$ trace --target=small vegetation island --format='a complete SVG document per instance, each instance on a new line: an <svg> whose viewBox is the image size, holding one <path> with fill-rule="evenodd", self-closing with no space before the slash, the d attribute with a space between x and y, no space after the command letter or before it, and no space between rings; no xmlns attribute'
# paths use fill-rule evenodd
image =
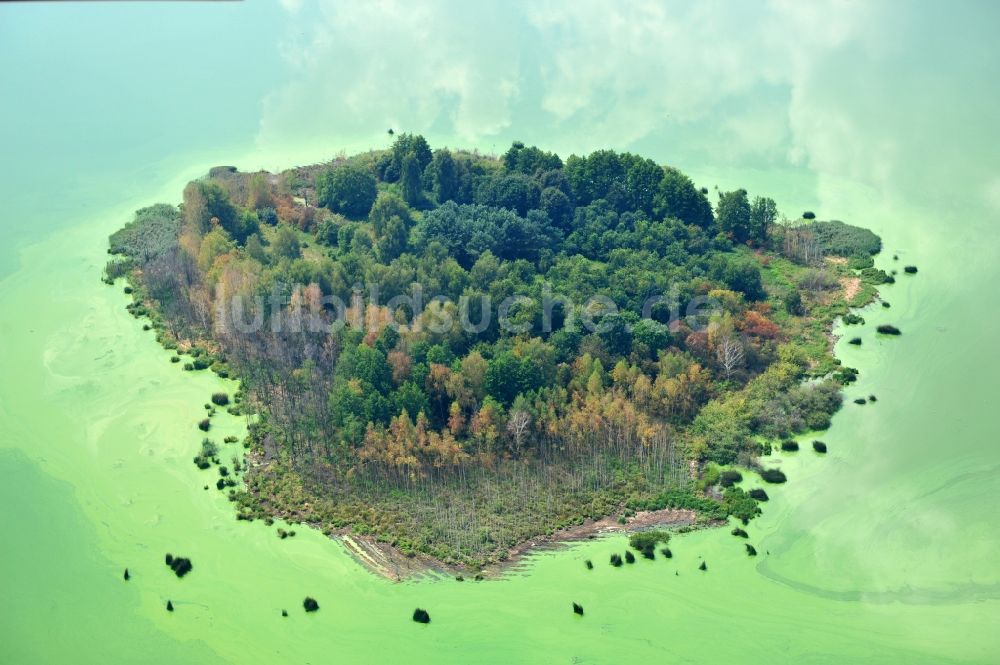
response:
<svg viewBox="0 0 1000 665"><path fill-rule="evenodd" d="M767 492L742 490L739 468L780 484L786 475L760 462L796 434L825 429L842 403L841 388L858 376L833 356L832 326L852 308L868 304L891 276L873 266L882 241L872 232L837 221L780 218L774 200L741 190L710 193L676 169L633 154L604 150L567 158L516 142L500 157L430 146L421 135L396 134L391 147L273 174L219 166L185 188L181 206L154 204L111 237L105 281L127 277L132 310L189 371L208 370L242 381L232 400L220 392L190 422L208 433L216 407L249 416L249 437L215 483L236 505L238 518L311 524L328 534L359 536L397 554L471 567L504 561L524 545L603 518L629 523L642 511L688 510L702 523L753 519ZM224 453L208 438L198 451L193 437L192 455L206 474ZM658 531L635 544L648 558L667 537Z"/></svg>

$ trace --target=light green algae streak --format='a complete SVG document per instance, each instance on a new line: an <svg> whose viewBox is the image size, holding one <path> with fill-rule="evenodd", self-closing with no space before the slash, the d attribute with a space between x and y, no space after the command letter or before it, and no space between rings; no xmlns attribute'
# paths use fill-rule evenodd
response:
<svg viewBox="0 0 1000 665"><path fill-rule="evenodd" d="M674 558L614 569L605 563L625 538L600 539L533 557L524 569L499 581L458 583L450 580L391 583L365 572L337 543L302 527L294 539L281 540L264 524L236 522L230 505L190 461L201 437L195 425L211 392L234 387L208 373L184 373L125 310L126 295L99 282L107 236L139 205L178 198L182 184L212 163L235 162L246 168L294 164L298 155L258 154L241 163L232 156L251 152L253 108L209 142L171 109L149 109L148 123L173 137L169 146L118 139L112 110L85 118L90 131L100 130L106 153L90 145L84 157L60 142L76 132L22 105L5 117L8 135L56 132L51 144L27 141L3 164L5 253L0 260L0 653L3 663L619 663L623 662L760 663L992 663L1000 661L1000 535L1000 449L997 445L1000 356L994 352L1000 299L995 257L1000 238L996 209L953 193L929 203L918 177L889 197L816 170L775 168L769 161L725 167L710 160L679 163L705 184L737 185L772 194L787 213L824 204L838 217L876 229L887 241L881 267L916 263L921 272L883 290L893 308L869 307L861 348L838 344L838 355L863 373L825 439L831 452L775 455L790 483L767 489L772 499L747 530L761 556L751 560L727 530L703 531L674 539ZM162 563L166 551L192 558L196 570L180 581ZM988 144L965 156L965 174L994 166ZM242 432L238 418L216 416L212 437ZM900 339L877 339L873 328L886 321L902 328ZM425 627L409 621L414 607L428 608L433 622ZM317 597L322 610L307 617L300 606L305 595ZM929 161L896 165L919 175L937 168ZM977 127L957 124L944 129L960 141ZM667 160L655 141L631 148ZM876 394L878 403L856 407L850 398ZM99 89L114 89L103 73L92 73ZM582 620L569 610L574 600L587 610ZM44 73L67 77L59 62ZM86 160L86 174L64 165ZM71 47L86 37L62 34Z"/></svg>

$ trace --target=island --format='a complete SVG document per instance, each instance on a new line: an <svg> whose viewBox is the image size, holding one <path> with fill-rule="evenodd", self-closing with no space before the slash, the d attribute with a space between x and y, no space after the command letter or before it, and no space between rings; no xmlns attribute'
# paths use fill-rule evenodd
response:
<svg viewBox="0 0 1000 665"><path fill-rule="evenodd" d="M396 134L390 147L273 174L219 166L185 188L181 205L158 204L138 211L133 221L111 236L105 281L127 278L131 313L143 319L180 368L238 379L240 388L192 410L192 458L203 474L234 503L237 519L300 522L345 539L361 558L441 563L476 570L511 559L531 544L593 532L595 525L707 524L755 518L768 494L761 488L741 489L742 474L757 472L756 483L793 481L767 460L773 454L815 454L781 442L827 428L856 372L833 356L835 321L877 298L877 287L893 278L873 265L882 240L866 229L805 213L788 220L769 197L700 188L680 170L637 155L606 150L566 157L515 141L502 156L432 147L418 134ZM219 408L248 417L246 440L214 440L210 420Z"/></svg>

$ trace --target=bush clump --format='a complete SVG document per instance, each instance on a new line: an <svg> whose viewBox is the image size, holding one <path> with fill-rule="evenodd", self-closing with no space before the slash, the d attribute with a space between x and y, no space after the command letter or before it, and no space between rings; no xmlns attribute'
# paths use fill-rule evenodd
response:
<svg viewBox="0 0 1000 665"><path fill-rule="evenodd" d="M823 441L815 440L812 444L814 451L818 453L827 453L827 445Z"/></svg>
<svg viewBox="0 0 1000 665"><path fill-rule="evenodd" d="M202 431L208 432L211 426L210 420L207 417L198 422L198 428Z"/></svg>
<svg viewBox="0 0 1000 665"><path fill-rule="evenodd" d="M311 597L306 597L303 602L303 606L306 612L314 612L319 609L319 605L317 601Z"/></svg>
<svg viewBox="0 0 1000 665"><path fill-rule="evenodd" d="M736 527L731 531L731 535L743 538L748 538L748 533L743 529L739 527Z"/></svg>
<svg viewBox="0 0 1000 665"><path fill-rule="evenodd" d="M901 334L901 331L896 327L892 325L886 324L877 326L877 332L881 334L897 336Z"/></svg>
<svg viewBox="0 0 1000 665"><path fill-rule="evenodd" d="M799 445L796 441L790 440L785 440L781 442L781 451L799 451Z"/></svg>
<svg viewBox="0 0 1000 665"><path fill-rule="evenodd" d="M669 542L670 535L667 531L659 529L635 532L629 537L629 546L641 552L646 559L655 559L655 548L657 544Z"/></svg>
<svg viewBox="0 0 1000 665"><path fill-rule="evenodd" d="M787 479L785 474L779 469L764 469L760 474L762 479L766 482L774 484L778 484L786 482Z"/></svg>
<svg viewBox="0 0 1000 665"><path fill-rule="evenodd" d="M843 316L843 323L846 325L865 325L865 319L859 315L853 313L849 313Z"/></svg>
<svg viewBox="0 0 1000 665"><path fill-rule="evenodd" d="M743 480L742 474L738 471L732 470L721 471L719 475L719 484L723 487L729 487Z"/></svg>
<svg viewBox="0 0 1000 665"><path fill-rule="evenodd" d="M418 623L426 624L430 623L430 618L429 614L425 609L418 608L413 611L412 620Z"/></svg>
<svg viewBox="0 0 1000 665"><path fill-rule="evenodd" d="M217 392L212 394L211 400L215 405L220 406L225 406L229 404L230 400L228 394L224 392Z"/></svg>
<svg viewBox="0 0 1000 665"><path fill-rule="evenodd" d="M171 568L178 578L182 578L192 570L193 566L189 558L181 557L174 557L168 553L165 557L165 562L167 566Z"/></svg>
<svg viewBox="0 0 1000 665"><path fill-rule="evenodd" d="M768 501L769 498L765 490L761 488L755 488L748 491L748 496L758 501Z"/></svg>

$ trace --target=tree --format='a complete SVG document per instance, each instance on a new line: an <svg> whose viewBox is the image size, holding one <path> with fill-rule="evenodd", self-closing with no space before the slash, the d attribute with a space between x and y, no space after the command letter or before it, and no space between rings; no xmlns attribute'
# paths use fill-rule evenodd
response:
<svg viewBox="0 0 1000 665"><path fill-rule="evenodd" d="M725 233L736 243L744 243L751 237L751 213L746 190L740 189L730 192L720 193L716 213L720 230Z"/></svg>
<svg viewBox="0 0 1000 665"><path fill-rule="evenodd" d="M272 245L272 252L275 257L293 260L301 257L301 249L297 234L287 225L284 224L279 227Z"/></svg>
<svg viewBox="0 0 1000 665"><path fill-rule="evenodd" d="M269 258L258 234L254 233L247 240L244 246L246 254L263 265L269 264Z"/></svg>
<svg viewBox="0 0 1000 665"><path fill-rule="evenodd" d="M369 169L359 164L350 163L327 170L317 177L317 199L319 204L333 211L354 218L366 217L376 199L377 191L375 178Z"/></svg>
<svg viewBox="0 0 1000 665"><path fill-rule="evenodd" d="M456 199L459 185L457 165L451 153L446 149L438 149L434 154L431 165L432 173L432 189L439 204Z"/></svg>
<svg viewBox="0 0 1000 665"><path fill-rule="evenodd" d="M515 457L520 455L528 435L532 420L530 412L527 410L525 401L521 399L514 406L508 415L506 431L510 436L512 444L511 451Z"/></svg>
<svg viewBox="0 0 1000 665"><path fill-rule="evenodd" d="M753 202L750 208L750 221L749 236L752 241L759 245L763 245L767 240L769 229L777 220L777 206L773 199L764 197L756 197Z"/></svg>
<svg viewBox="0 0 1000 665"><path fill-rule="evenodd" d="M562 168L562 161L556 154L543 151L535 146L525 147L525 143L515 140L502 158L505 170L509 172L516 171L528 175L534 175L542 171Z"/></svg>
<svg viewBox="0 0 1000 665"><path fill-rule="evenodd" d="M392 217L398 217L408 228L412 223L411 211L403 199L393 192L380 192L371 208L368 218L377 239L386 233L387 224Z"/></svg>
<svg viewBox="0 0 1000 665"><path fill-rule="evenodd" d="M490 206L512 210L523 217L528 211L538 207L540 195L540 188L534 179L521 173L515 172L500 177L487 179L479 187L476 197L477 203Z"/></svg>
<svg viewBox="0 0 1000 665"><path fill-rule="evenodd" d="M274 203L271 193L271 187L266 173L261 172L251 175L248 185L248 207L253 210L256 210L264 208L273 207Z"/></svg>
<svg viewBox="0 0 1000 665"><path fill-rule="evenodd" d="M547 215L553 224L559 228L568 229L571 225L574 208L568 196L562 191L555 187L548 187L541 191L540 200L540 207Z"/></svg>
<svg viewBox="0 0 1000 665"><path fill-rule="evenodd" d="M696 188L690 178L675 168L667 167L663 169L663 177L660 183L657 194L654 198L654 215L659 218L672 217L680 220L686 224L696 225L704 229L710 228L714 221L711 206L704 194Z"/></svg>
<svg viewBox="0 0 1000 665"><path fill-rule="evenodd" d="M389 220L385 227L384 232L377 240L376 250L378 259L384 263L388 263L399 256L406 250L408 235L408 229L405 223L397 216L393 216Z"/></svg>
<svg viewBox="0 0 1000 665"><path fill-rule="evenodd" d="M727 379L730 379L735 371L743 366L745 361L745 351L742 342L734 336L728 334L717 346L716 353L720 365L725 373Z"/></svg>
<svg viewBox="0 0 1000 665"><path fill-rule="evenodd" d="M419 205L423 198L421 178L421 170L417 158L413 153L409 153L403 158L402 165L402 181L403 195L405 200L409 205L414 206Z"/></svg>
<svg viewBox="0 0 1000 665"><path fill-rule="evenodd" d="M420 135L404 133L397 135L387 159L380 163L379 177L385 182L396 182L404 175L403 162L407 154L414 154L421 174L432 160L432 152L426 140Z"/></svg>
<svg viewBox="0 0 1000 665"><path fill-rule="evenodd" d="M651 216L653 212L657 195L665 173L662 168L650 159L644 159L634 155L627 155L627 169L625 175L625 185L628 209L642 212Z"/></svg>

